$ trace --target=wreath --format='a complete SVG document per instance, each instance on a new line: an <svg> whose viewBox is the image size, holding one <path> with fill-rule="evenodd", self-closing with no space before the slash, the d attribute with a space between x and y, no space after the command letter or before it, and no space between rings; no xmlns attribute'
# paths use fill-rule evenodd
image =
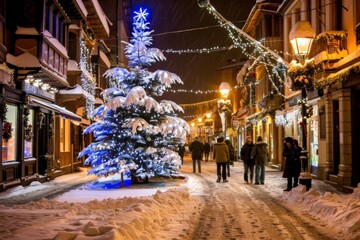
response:
<svg viewBox="0 0 360 240"><path fill-rule="evenodd" d="M12 131L13 131L12 127L12 123L6 121L6 122L3 123L3 130L2 137L5 142L9 142L7 141L12 138Z"/></svg>
<svg viewBox="0 0 360 240"><path fill-rule="evenodd" d="M30 142L31 142L32 138L33 138L32 125L30 124L26 126L25 129L25 141Z"/></svg>

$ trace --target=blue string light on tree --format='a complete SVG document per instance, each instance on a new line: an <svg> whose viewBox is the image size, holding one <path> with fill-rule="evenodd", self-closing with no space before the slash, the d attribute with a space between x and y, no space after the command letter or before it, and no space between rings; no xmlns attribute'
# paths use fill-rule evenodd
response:
<svg viewBox="0 0 360 240"><path fill-rule="evenodd" d="M104 77L108 79L110 88L103 90L104 104L94 110L93 115L99 119L85 130L85 135L92 132L95 138L95 142L89 145L80 153L79 157L88 155L84 163L93 167L88 173L101 177L121 173L127 175L134 182L147 182L149 178L156 176L172 177L179 175L177 171L180 167L181 159L177 153L178 145L183 144L190 129L185 120L177 117L177 112L183 112L182 108L174 102L167 100L156 101L153 97L161 95L174 84L183 82L176 74L163 70L158 70L151 72L146 68L154 62L167 59L158 48L150 48L152 41L151 32L147 20L148 14L147 10L140 8L134 15L132 38L125 48L125 53L129 63L129 67L115 67L105 72Z"/></svg>

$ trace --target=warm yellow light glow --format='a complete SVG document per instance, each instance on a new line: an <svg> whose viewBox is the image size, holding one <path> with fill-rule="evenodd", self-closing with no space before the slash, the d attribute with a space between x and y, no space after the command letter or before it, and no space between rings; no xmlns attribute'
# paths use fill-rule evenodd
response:
<svg viewBox="0 0 360 240"><path fill-rule="evenodd" d="M206 118L209 118L207 119L211 118L211 113L206 113L205 116L206 114Z"/></svg>
<svg viewBox="0 0 360 240"><path fill-rule="evenodd" d="M200 117L198 119L199 124L200 123L201 123L203 119Z"/></svg>
<svg viewBox="0 0 360 240"><path fill-rule="evenodd" d="M291 40L290 39L290 44L291 42L293 48L296 55L305 56L309 54L313 40L312 38L295 38Z"/></svg>
<svg viewBox="0 0 360 240"><path fill-rule="evenodd" d="M222 96L226 98L227 97L229 93L231 88L229 83L225 82L222 82L220 85L219 89Z"/></svg>
<svg viewBox="0 0 360 240"><path fill-rule="evenodd" d="M194 127L195 125L195 123L191 123L191 126Z"/></svg>
<svg viewBox="0 0 360 240"><path fill-rule="evenodd" d="M307 21L298 21L292 28L289 34L289 39L292 46L296 55L300 56L304 59L310 52L311 46L314 38L316 34L310 23Z"/></svg>

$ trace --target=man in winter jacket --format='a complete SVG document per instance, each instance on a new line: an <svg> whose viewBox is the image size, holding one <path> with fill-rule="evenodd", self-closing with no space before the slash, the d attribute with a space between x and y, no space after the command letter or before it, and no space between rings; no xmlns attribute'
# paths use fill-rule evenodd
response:
<svg viewBox="0 0 360 240"><path fill-rule="evenodd" d="M194 141L190 144L189 149L189 150L191 153L193 165L193 173L197 172L196 171L196 161L198 165L198 172L201 173L201 161L203 153L203 144L200 142L198 137L195 137Z"/></svg>
<svg viewBox="0 0 360 240"><path fill-rule="evenodd" d="M259 183L264 184L265 176L265 163L267 162L268 158L268 144L264 142L261 136L258 136L257 141L252 151L252 156L255 160L255 183L256 185L261 184Z"/></svg>
<svg viewBox="0 0 360 240"><path fill-rule="evenodd" d="M252 151L254 147L254 145L252 141L252 137L251 136L247 136L249 137L246 137L246 142L241 149L240 155L244 165L244 181L247 183L249 183L248 176L248 172L250 169L250 181L251 185L253 183L254 175L254 170L255 162L253 158L251 156Z"/></svg>
<svg viewBox="0 0 360 240"><path fill-rule="evenodd" d="M227 182L229 181L225 178L227 177L226 170L228 162L228 161L230 157L228 146L224 143L224 137L219 137L213 147L213 158L216 162L217 166L217 175L218 177L217 182L220 182L221 180L221 175L223 179L223 182ZM222 169L222 175L221 172L221 167Z"/></svg>

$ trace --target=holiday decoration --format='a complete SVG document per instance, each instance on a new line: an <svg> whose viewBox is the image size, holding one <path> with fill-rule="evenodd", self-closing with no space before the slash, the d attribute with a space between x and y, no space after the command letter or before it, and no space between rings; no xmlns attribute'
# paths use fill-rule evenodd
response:
<svg viewBox="0 0 360 240"><path fill-rule="evenodd" d="M6 119L7 110L7 106L5 102L6 101L2 101L0 104L0 117L2 121L5 121Z"/></svg>
<svg viewBox="0 0 360 240"><path fill-rule="evenodd" d="M30 142L31 142L33 135L32 129L32 125L28 123L29 119L30 112L28 108L24 108L24 111L23 116L24 120L22 121L24 121L25 141Z"/></svg>
<svg viewBox="0 0 360 240"><path fill-rule="evenodd" d="M80 61L81 77L81 85L85 92L86 105L85 109L86 117L90 119L92 117L92 113L94 109L95 100L94 95L95 97L95 89L96 81L94 77L93 76L93 69L94 67L92 62L91 64L91 55L90 51L85 44L86 43L82 40L81 39L80 46Z"/></svg>
<svg viewBox="0 0 360 240"><path fill-rule="evenodd" d="M3 130L2 137L5 142L8 142L12 137L12 123L8 122L4 122L3 125Z"/></svg>
<svg viewBox="0 0 360 240"><path fill-rule="evenodd" d="M232 40L234 48L240 48L245 56L253 62L248 68L249 71L251 71L259 64L263 65L265 69L266 74L266 78L270 81L272 89L279 95L285 98L278 86L282 86L277 82L284 83L283 79L279 78L283 73L278 73L274 74L274 71L279 71L283 72L286 67L281 58L278 54L268 48L242 30L237 27L230 21L229 21L216 10L214 6L211 5L210 0L198 0L198 5L208 11L228 33L229 38Z"/></svg>
<svg viewBox="0 0 360 240"><path fill-rule="evenodd" d="M301 88L306 88L306 90L310 91L314 89L314 82L315 68L314 59L309 59L311 60L305 60L304 64L299 63L294 60L290 63L288 70L288 76L291 80L291 90L293 91L297 91L303 89Z"/></svg>
<svg viewBox="0 0 360 240"><path fill-rule="evenodd" d="M101 92L105 103L93 111L93 116L99 120L84 130L84 134L93 133L96 140L79 153L79 157L87 156L85 164L92 167L88 174L94 174L100 177L120 173L125 174L131 178L133 182L147 182L149 178L156 176L174 177L178 175L177 171L180 167L181 160L177 152L179 144L184 144L185 138L190 129L187 123L182 119L178 118L176 112L183 112L182 108L175 103L167 100L157 101L153 97L160 96L173 84L178 83L182 84L181 79L175 74L164 70L150 71L144 67L160 60L165 60L165 57L159 49L149 47L152 41L147 20L148 11L141 9L135 14L132 34L133 38L127 45L125 52L129 62L129 67L125 68L119 67L112 68L103 74L109 80L109 88Z"/></svg>

